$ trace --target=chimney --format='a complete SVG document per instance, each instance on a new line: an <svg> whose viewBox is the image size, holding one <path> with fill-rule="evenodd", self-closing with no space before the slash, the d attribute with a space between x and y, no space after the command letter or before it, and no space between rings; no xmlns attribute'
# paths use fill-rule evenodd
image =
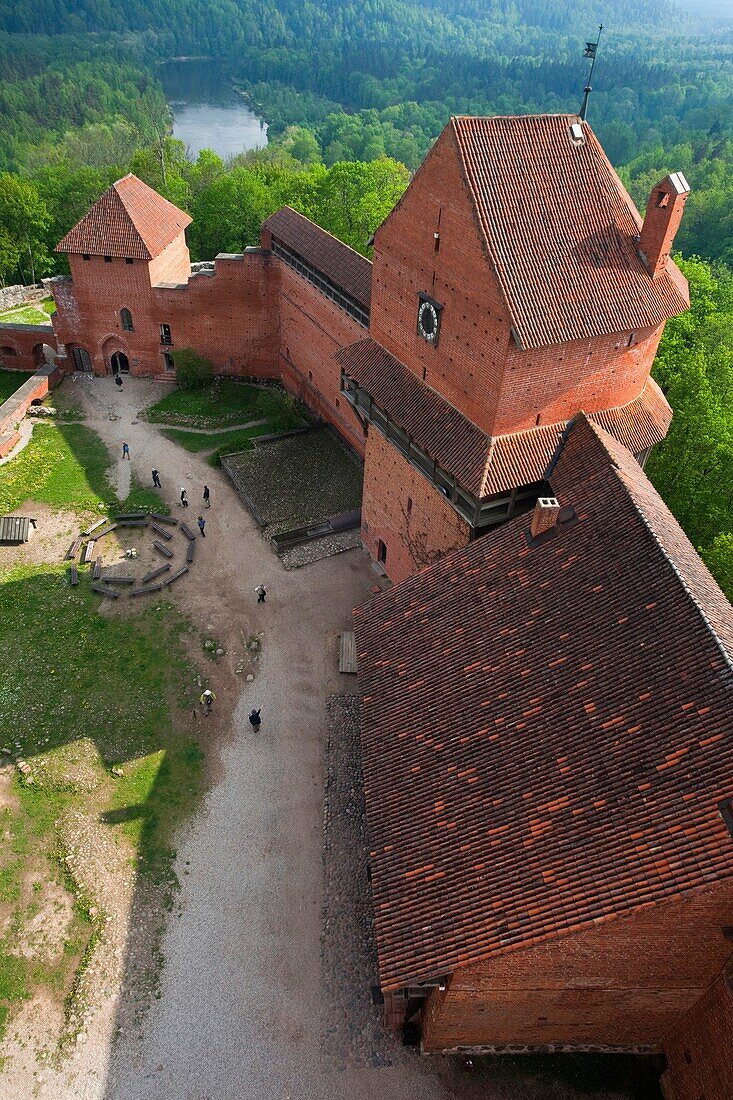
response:
<svg viewBox="0 0 733 1100"><path fill-rule="evenodd" d="M656 278L664 272L690 189L689 185L681 171L667 176L652 190L642 228L637 251L652 277Z"/></svg>
<svg viewBox="0 0 733 1100"><path fill-rule="evenodd" d="M560 510L560 506L558 500L553 497L548 497L544 498L539 498L536 502L531 524L531 537L536 538L550 530L556 526Z"/></svg>

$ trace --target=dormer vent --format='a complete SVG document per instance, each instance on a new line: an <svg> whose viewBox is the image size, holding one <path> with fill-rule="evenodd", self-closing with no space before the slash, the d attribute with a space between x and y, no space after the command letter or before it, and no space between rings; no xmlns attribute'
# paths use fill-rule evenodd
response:
<svg viewBox="0 0 733 1100"><path fill-rule="evenodd" d="M584 135L582 125L579 123L572 123L569 128L571 140L573 143L579 145L584 143Z"/></svg>

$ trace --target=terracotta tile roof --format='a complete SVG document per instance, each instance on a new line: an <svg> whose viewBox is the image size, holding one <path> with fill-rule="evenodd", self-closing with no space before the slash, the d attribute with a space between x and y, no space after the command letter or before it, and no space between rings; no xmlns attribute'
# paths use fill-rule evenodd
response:
<svg viewBox="0 0 733 1100"><path fill-rule="evenodd" d="M56 252L125 257L148 260L157 256L191 223L191 217L176 207L135 176L129 173L110 187L56 247Z"/></svg>
<svg viewBox="0 0 733 1100"><path fill-rule="evenodd" d="M483 490L483 495L493 495L513 486L530 484L541 479L553 456L567 424L562 422L493 438L491 445ZM635 454L662 441L666 436L672 417L672 410L654 379L648 378L641 395L626 405L592 414L588 418L603 427Z"/></svg>
<svg viewBox="0 0 733 1100"><path fill-rule="evenodd" d="M603 334L656 326L689 307L686 282L671 260L666 273L653 280L638 256L633 236L639 234L642 220L588 124L572 114L505 117L457 117L450 123L484 240L498 277L514 327L523 348L536 348ZM572 143L568 127L574 122L583 126L584 142Z"/></svg>
<svg viewBox="0 0 733 1100"><path fill-rule="evenodd" d="M336 238L306 217L288 206L284 206L264 222L263 228L300 256L344 291L368 312L371 302L372 265L370 261Z"/></svg>
<svg viewBox="0 0 733 1100"><path fill-rule="evenodd" d="M495 495L514 486L530 485L542 479L566 426L566 422L543 426L512 434L491 438L470 421L374 340L367 338L338 351L335 357L347 375L370 394L374 402L419 446L465 489L478 497ZM673 413L656 383L648 379L644 391L636 400L624 406L592 415L592 419L603 426L635 453L662 440L667 432Z"/></svg>
<svg viewBox="0 0 733 1100"><path fill-rule="evenodd" d="M386 990L440 975L498 953L527 946L733 876L733 842L718 805L733 796L733 611L642 471L621 445L581 415L571 427L550 482L562 505L573 505L578 521L533 545L527 540L531 516L521 516L397 586L355 612L368 833L381 983Z"/></svg>
<svg viewBox="0 0 733 1100"><path fill-rule="evenodd" d="M337 352L335 357L347 375L369 392L374 402L419 446L448 473L456 477L460 484L470 492L479 495L483 483L490 440L487 435L371 338L365 338Z"/></svg>

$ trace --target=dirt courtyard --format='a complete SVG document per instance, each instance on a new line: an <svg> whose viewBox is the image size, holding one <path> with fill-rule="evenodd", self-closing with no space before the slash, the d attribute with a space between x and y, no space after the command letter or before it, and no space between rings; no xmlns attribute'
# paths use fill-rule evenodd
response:
<svg viewBox="0 0 733 1100"><path fill-rule="evenodd" d="M606 1085L591 1093L505 1064L493 1074L470 1074L460 1059L424 1059L386 1034L377 1037L379 1010L364 1002L363 976L349 997L355 976L330 952L333 939L323 925L334 917L346 875L338 879L340 892L324 901L324 881L337 881L324 853L324 790L327 765L337 785L327 803L329 850L339 853L352 846L353 832L338 820L356 805L358 776L340 746L344 736L334 714L333 695L354 697L355 677L338 675L337 634L351 625L351 607L368 599L375 577L364 551L355 550L286 572L222 472L164 437L156 426L139 419L139 411L162 395L160 384L127 378L120 393L110 379L85 378L74 383L88 420L116 457L115 477L123 497L132 471L148 486L152 467L160 471L162 495L173 515L194 527L199 513L207 518L206 539L199 539L194 566L170 593L201 632L219 641L226 654L210 668L217 710L203 729L212 784L201 811L187 825L177 844L176 871L182 887L164 930L160 987L142 1021L131 1021L121 1010L123 998L113 988L61 1070L45 1069L29 1084L0 1080L1 1100L38 1096L42 1100L289 1100L446 1100L451 1097L511 1100L566 1100L583 1095L605 1100L624 1100L632 1094ZM251 682L240 671L247 638L260 637L261 654ZM130 920L122 983L133 982L136 928ZM362 890L347 906L350 919L369 922ZM254 735L246 717L252 706L262 709L262 729ZM258 605L254 590L262 582L268 587L267 603ZM212 508L202 508L203 484L210 486ZM192 505L184 512L177 501L184 486ZM131 463L122 460L122 441L129 443Z"/></svg>

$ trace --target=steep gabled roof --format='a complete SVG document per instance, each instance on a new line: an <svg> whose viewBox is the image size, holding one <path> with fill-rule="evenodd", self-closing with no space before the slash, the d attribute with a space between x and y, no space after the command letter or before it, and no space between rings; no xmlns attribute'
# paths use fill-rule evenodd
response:
<svg viewBox="0 0 733 1100"><path fill-rule="evenodd" d="M555 494L577 517L562 530L534 542L528 538L531 516L521 516L395 587L355 613L367 819L380 975L386 990L447 973L499 953L546 940L732 877L733 840L719 807L733 796L733 610L642 471L621 445L581 415L574 422L550 479Z"/></svg>
<svg viewBox="0 0 733 1100"><path fill-rule="evenodd" d="M269 232L321 273L329 278L333 284L345 292L368 313L371 305L371 291L372 265L370 261L336 238L306 217L288 206L284 206L263 223L262 229Z"/></svg>
<svg viewBox="0 0 733 1100"><path fill-rule="evenodd" d="M453 137L474 206L478 227L497 275L520 347L530 349L599 335L654 327L689 307L686 282L672 260L659 278L653 279L639 257L634 237L640 233L642 219L588 124L573 114L501 117L459 117L451 119L447 129ZM583 141L571 140L570 126L582 126Z"/></svg>
<svg viewBox="0 0 733 1100"><path fill-rule="evenodd" d="M148 260L156 257L183 232L192 220L190 216L169 202L133 174L128 174L110 187L56 247L56 252L109 256Z"/></svg>
<svg viewBox="0 0 733 1100"><path fill-rule="evenodd" d="M366 338L337 351L334 356L346 375L369 393L375 404L446 472L455 477L460 486L477 497L496 495L504 490L541 481L566 427L565 421L491 438L373 339ZM591 414L592 419L605 428L636 454L665 438L673 412L656 383L649 377L640 396L627 405Z"/></svg>

